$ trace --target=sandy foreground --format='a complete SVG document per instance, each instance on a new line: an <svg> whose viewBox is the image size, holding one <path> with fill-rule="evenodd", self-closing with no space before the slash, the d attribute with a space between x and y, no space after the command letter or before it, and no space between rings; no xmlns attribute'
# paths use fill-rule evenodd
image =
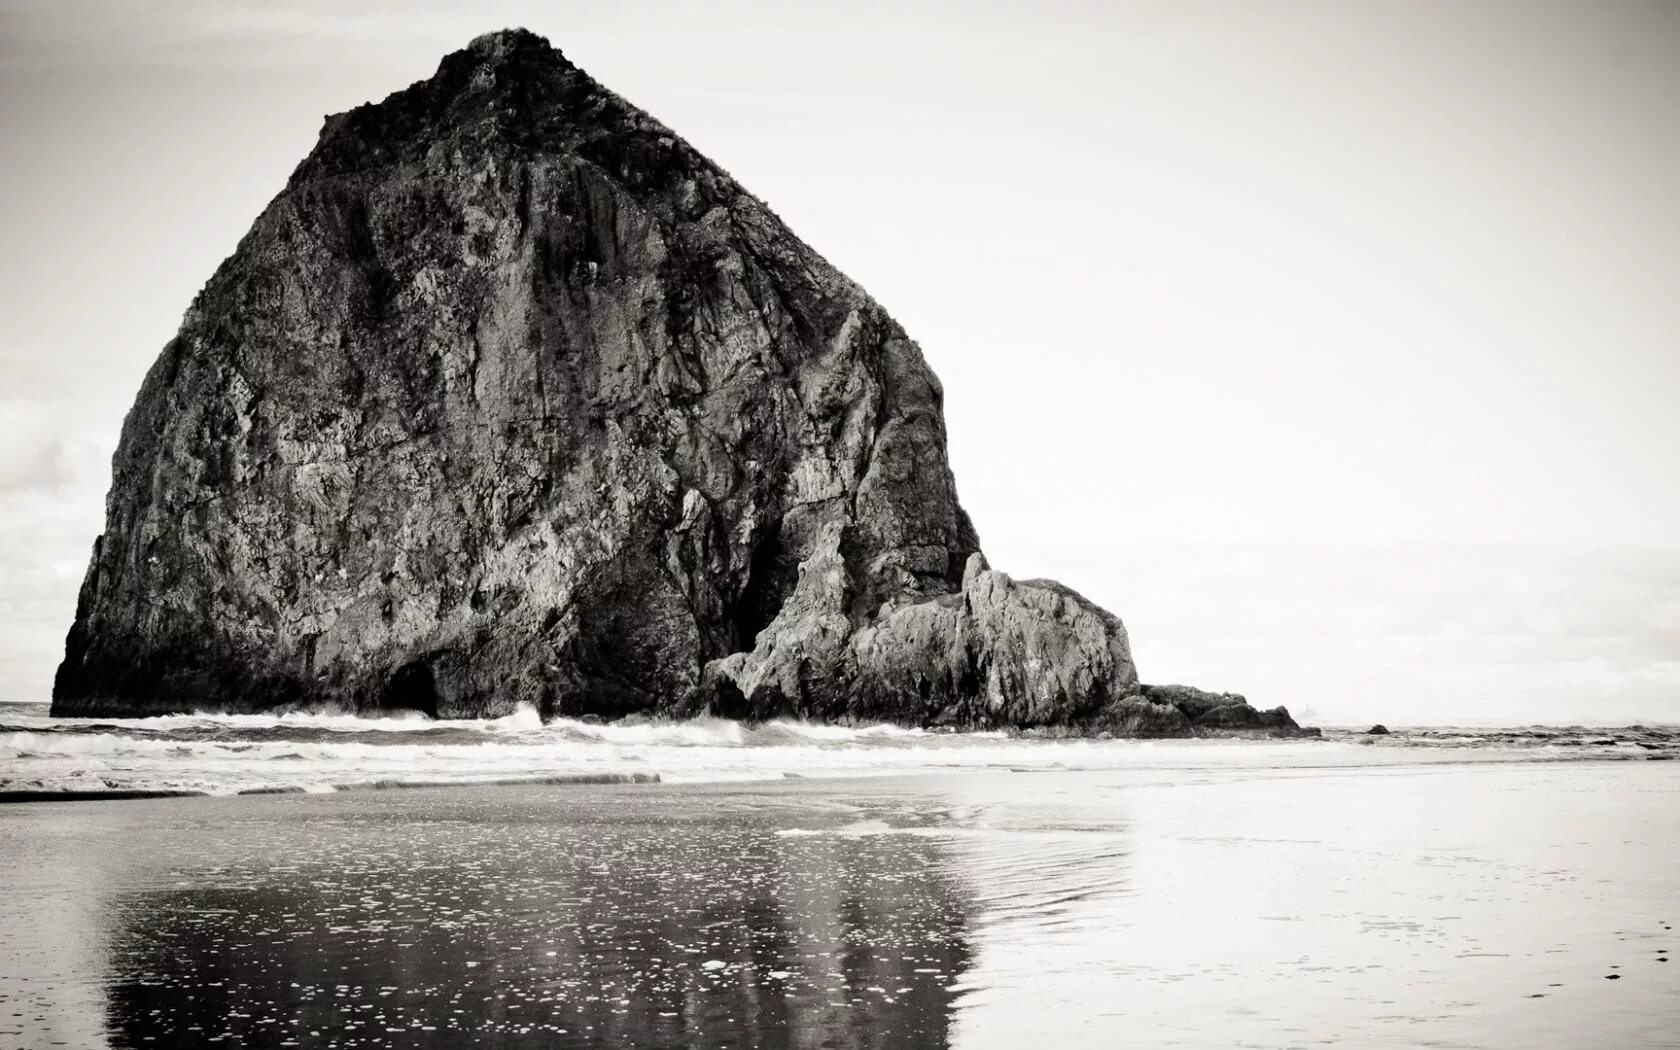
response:
<svg viewBox="0 0 1680 1050"><path fill-rule="evenodd" d="M342 794L47 803L0 809L0 1046L1026 1046L1241 1046L1672 1047L1680 1030L1680 961L1672 961L1680 884L1680 764L1590 762L1190 771L1145 783L1111 772L967 772L932 776L752 784L462 787Z"/></svg>

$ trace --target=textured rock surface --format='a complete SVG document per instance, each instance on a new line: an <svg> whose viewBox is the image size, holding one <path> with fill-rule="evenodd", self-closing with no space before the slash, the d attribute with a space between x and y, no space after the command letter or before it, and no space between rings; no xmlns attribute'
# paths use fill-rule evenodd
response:
<svg viewBox="0 0 1680 1050"><path fill-rule="evenodd" d="M317 146L200 294L146 379L122 433L107 510L53 693L56 714L336 705L364 711L411 707L446 716L493 716L528 701L548 714L700 713L871 719L950 726L1046 726L1133 733L1294 728L1286 715L1262 715L1235 698L1138 685L1122 622L1055 582L1015 580L987 568L947 467L941 388L915 345L875 302L790 233L767 208L666 128L595 83L538 36L507 30L445 58L434 78L327 121Z"/></svg>

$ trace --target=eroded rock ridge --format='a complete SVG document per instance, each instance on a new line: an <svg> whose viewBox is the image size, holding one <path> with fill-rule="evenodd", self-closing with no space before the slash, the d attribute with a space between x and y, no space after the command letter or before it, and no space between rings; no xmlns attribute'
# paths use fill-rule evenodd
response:
<svg viewBox="0 0 1680 1050"><path fill-rule="evenodd" d="M317 145L197 298L146 378L123 429L107 508L53 692L55 714L139 714L186 710L417 709L445 717L497 716L528 702L550 715L718 714L1166 735L1238 730L1293 731L1286 711L1257 712L1238 697L1139 685L1122 621L1055 582L1014 580L987 567L948 468L941 388L916 346L876 302L793 235L768 208L669 130L592 80L539 37L517 29L489 35L446 57L433 78L327 121Z"/></svg>

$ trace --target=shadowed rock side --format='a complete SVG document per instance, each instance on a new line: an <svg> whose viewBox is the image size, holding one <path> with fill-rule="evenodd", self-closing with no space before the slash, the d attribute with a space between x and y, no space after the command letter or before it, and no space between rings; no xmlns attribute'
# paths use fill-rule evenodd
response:
<svg viewBox="0 0 1680 1050"><path fill-rule="evenodd" d="M54 714L134 714L333 705L362 711L413 709L448 717L500 715L527 701L548 714L719 713L961 726L1042 726L1143 733L1295 728L1284 712L1261 716L1235 698L1139 687L1121 622L1057 583L1011 580L986 568L947 464L941 388L913 342L872 299L795 237L767 208L669 130L597 84L539 37L517 30L488 35L444 59L434 78L327 121L318 144L197 298L146 379L122 432L107 509L54 686Z"/></svg>

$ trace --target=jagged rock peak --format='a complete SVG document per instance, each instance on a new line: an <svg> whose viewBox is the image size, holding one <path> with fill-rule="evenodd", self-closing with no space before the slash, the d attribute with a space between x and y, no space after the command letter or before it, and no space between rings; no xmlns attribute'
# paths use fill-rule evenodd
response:
<svg viewBox="0 0 1680 1050"><path fill-rule="evenodd" d="M1058 583L1013 579L988 567L948 467L942 389L915 344L875 301L792 234L770 210L663 125L601 86L528 30L501 30L445 58L432 78L328 120L317 145L202 291L146 378L118 443L105 532L96 543L54 688L54 712L72 714L326 707L489 717L531 702L548 715L715 714L1153 734L1294 729L1285 712L1257 713L1238 697L1139 685L1122 621Z"/></svg>
<svg viewBox="0 0 1680 1050"><path fill-rule="evenodd" d="M478 56L487 61L495 61L521 50L534 50L544 52L564 62L564 57L560 50L552 46L547 38L522 27L514 27L484 33L471 40L461 53Z"/></svg>
<svg viewBox="0 0 1680 1050"><path fill-rule="evenodd" d="M292 173L291 187L403 164L421 164L427 171L448 171L456 153L491 150L520 155L579 155L605 167L638 191L670 191L684 175L702 170L718 188L737 191L731 180L666 127L591 78L542 37L524 29L507 29L480 36L465 48L444 57L435 74L385 98L326 118L316 150Z"/></svg>

